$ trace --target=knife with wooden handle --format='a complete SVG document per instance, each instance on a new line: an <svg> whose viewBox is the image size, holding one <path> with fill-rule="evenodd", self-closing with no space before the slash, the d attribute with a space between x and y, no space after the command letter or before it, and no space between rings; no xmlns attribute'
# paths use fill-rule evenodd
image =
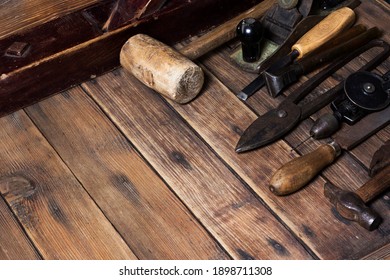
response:
<svg viewBox="0 0 390 280"><path fill-rule="evenodd" d="M381 111L370 114L356 124L339 131L334 138L333 142L319 146L317 149L303 156L296 158L284 165L275 172L271 178L269 189L276 195L282 196L290 194L299 190L307 184L326 167L332 163L340 154L342 150L351 150L372 135L390 123L390 105L387 108Z"/></svg>

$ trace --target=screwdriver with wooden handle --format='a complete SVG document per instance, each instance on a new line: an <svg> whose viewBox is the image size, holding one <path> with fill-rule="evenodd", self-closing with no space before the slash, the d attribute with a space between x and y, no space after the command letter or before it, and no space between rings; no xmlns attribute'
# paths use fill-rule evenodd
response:
<svg viewBox="0 0 390 280"><path fill-rule="evenodd" d="M315 51L318 52L333 46L332 40L354 24L356 17L354 11L348 7L344 7L335 11L328 15L321 21L306 33L293 45L289 54L278 59L266 70L274 73L295 61L307 56ZM246 100L250 96L263 87L266 83L262 72L261 74L242 90L242 91L236 96L242 100Z"/></svg>
<svg viewBox="0 0 390 280"><path fill-rule="evenodd" d="M294 159L284 165L275 172L271 178L269 188L275 195L284 196L296 192L307 184L323 169L332 163L340 155L342 150L351 150L372 135L390 123L390 106L383 110L370 114L356 124L340 131L336 135L333 142L319 146L316 150L302 156Z"/></svg>

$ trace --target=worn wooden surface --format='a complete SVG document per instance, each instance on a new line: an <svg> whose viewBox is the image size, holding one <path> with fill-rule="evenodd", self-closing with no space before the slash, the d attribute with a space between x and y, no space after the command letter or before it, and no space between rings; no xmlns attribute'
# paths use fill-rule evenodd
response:
<svg viewBox="0 0 390 280"><path fill-rule="evenodd" d="M20 32L32 27L37 26L70 13L75 10L79 10L85 7L93 5L103 1L101 0L64 0L60 1L42 0L25 0L21 1L5 0L0 0L0 23L2 27L0 31L0 38L1 38L12 33Z"/></svg>
<svg viewBox="0 0 390 280"><path fill-rule="evenodd" d="M229 59L232 44L228 44L198 60L206 74L205 88L195 100L183 106L163 98L120 69L114 71L29 107L0 119L0 226L0 258L5 259L135 259L361 259L389 259L390 229L390 191L382 195L371 205L385 219L378 230L370 232L338 216L323 194L323 185L328 180L342 188L355 190L369 179L367 173L371 155L389 138L389 127L384 129L350 152L344 152L337 161L300 192L284 197L276 197L268 189L269 180L275 170L293 158L311 151L325 141L309 140L296 151L290 149L307 136L314 119L330 108L323 110L301 124L284 139L258 150L242 154L235 153L234 148L242 132L254 119L279 103L285 97L271 98L264 89L243 103L235 95L256 76L237 69ZM371 26L376 25L386 32L390 7L382 1L366 1L357 9L358 21ZM341 74L337 74L319 87L317 93L325 90L337 82ZM347 67L346 73L369 58L368 54ZM377 70L382 73L390 66L389 59ZM389 42L389 33L382 37ZM297 85L285 92L290 93Z"/></svg>

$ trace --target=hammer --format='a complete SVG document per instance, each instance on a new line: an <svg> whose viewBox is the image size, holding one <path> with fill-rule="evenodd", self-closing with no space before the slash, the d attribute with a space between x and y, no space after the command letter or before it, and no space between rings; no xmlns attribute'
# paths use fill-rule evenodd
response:
<svg viewBox="0 0 390 280"><path fill-rule="evenodd" d="M324 193L325 195L335 207L336 211L343 217L349 220L356 222L367 230L372 231L378 227L382 220L378 213L366 205L369 202L378 195L390 187L390 139L374 154L370 167L370 176L374 176L355 192L343 190L330 183L326 183L324 186Z"/></svg>
<svg viewBox="0 0 390 280"><path fill-rule="evenodd" d="M226 22L207 33L178 51L144 34L138 34L130 38L123 46L120 53L120 62L122 66L144 84L149 87L168 98L178 103L187 103L197 96L203 86L204 80L203 69L190 60L196 59L208 52L225 43L232 39L236 36L236 25L244 18L260 18L275 2L270 0L265 0L251 9Z"/></svg>

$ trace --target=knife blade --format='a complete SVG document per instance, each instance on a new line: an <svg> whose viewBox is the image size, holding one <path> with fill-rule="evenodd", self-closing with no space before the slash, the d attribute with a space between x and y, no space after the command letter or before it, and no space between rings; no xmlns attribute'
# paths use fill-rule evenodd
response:
<svg viewBox="0 0 390 280"><path fill-rule="evenodd" d="M333 141L327 144L323 144L313 151L300 157L295 158L277 170L271 178L269 188L272 193L279 196L287 195L297 191L310 182L319 172L332 163L340 155L342 150L349 151L390 123L390 107L385 108L387 109L370 114L353 126L349 126L339 131L335 136Z"/></svg>

